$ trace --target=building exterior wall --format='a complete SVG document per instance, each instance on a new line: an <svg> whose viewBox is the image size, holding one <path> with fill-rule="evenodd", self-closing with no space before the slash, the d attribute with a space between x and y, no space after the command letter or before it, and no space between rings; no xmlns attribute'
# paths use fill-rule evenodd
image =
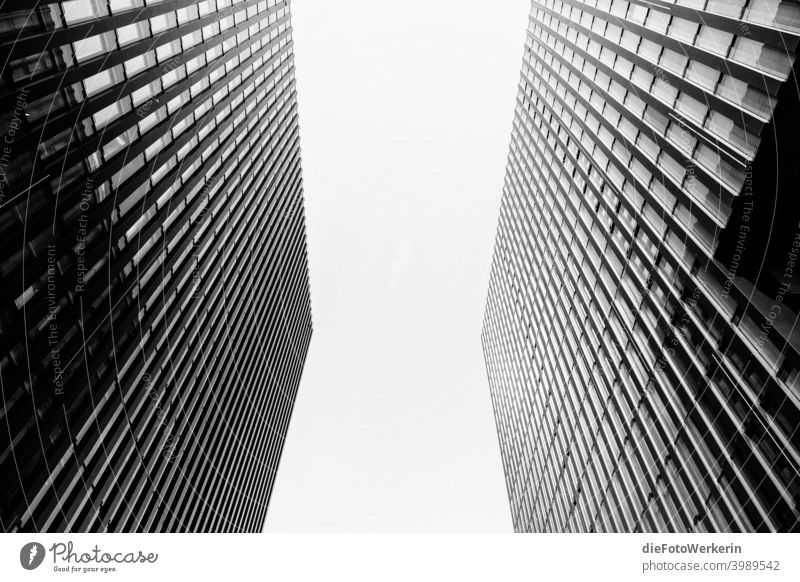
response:
<svg viewBox="0 0 800 582"><path fill-rule="evenodd" d="M0 196L0 292L3 296L0 314L2 406L0 424L0 527L5 531L258 531L262 528L311 335L304 211L289 2L263 0L79 1L39 3L35 9L8 1L0 14L0 43L8 56L1 81L4 186Z"/></svg>
<svg viewBox="0 0 800 582"><path fill-rule="evenodd" d="M758 0L707 1L534 0L532 4L482 336L511 509L516 531L796 531L800 526L800 338L796 330L798 277L793 271L800 238L796 197L797 173L792 164L798 107L794 58L800 26L800 8L796 3Z"/></svg>

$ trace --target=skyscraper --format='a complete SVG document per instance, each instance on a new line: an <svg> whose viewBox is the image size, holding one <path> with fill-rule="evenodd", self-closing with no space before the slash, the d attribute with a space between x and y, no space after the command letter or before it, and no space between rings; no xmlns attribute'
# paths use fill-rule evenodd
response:
<svg viewBox="0 0 800 582"><path fill-rule="evenodd" d="M800 527L800 306L798 179L796 138L800 129L795 53L800 32L800 4L778 0L540 0L532 4L482 337L514 526L517 531L797 531Z"/></svg>
<svg viewBox="0 0 800 582"><path fill-rule="evenodd" d="M0 411L0 530L14 531L259 531L263 524L312 331L308 282L302 185L289 2L270 0L80 0L38 3L32 9L12 0L3 4L0 20L2 55L6 55L0 88L2 145L0 290L2 294L0 376L3 405Z"/></svg>

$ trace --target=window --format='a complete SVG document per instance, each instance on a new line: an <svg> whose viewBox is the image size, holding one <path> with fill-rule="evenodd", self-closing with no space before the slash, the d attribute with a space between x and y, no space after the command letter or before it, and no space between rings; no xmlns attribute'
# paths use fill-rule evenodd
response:
<svg viewBox="0 0 800 582"><path fill-rule="evenodd" d="M745 20L771 25L791 31L800 31L800 6L795 2L791 2L784 0L751 0L748 8L745 14Z"/></svg>
<svg viewBox="0 0 800 582"><path fill-rule="evenodd" d="M734 36L733 34L726 32L704 25L701 28L695 44L700 47L723 56L727 56L730 47Z"/></svg>
<svg viewBox="0 0 800 582"><path fill-rule="evenodd" d="M667 116L651 105L648 105L643 116L643 120L653 128L657 134L661 135L665 134L668 122Z"/></svg>
<svg viewBox="0 0 800 582"><path fill-rule="evenodd" d="M190 5L190 6L178 9L177 12L177 19L179 24L183 24L194 19L198 18L198 10L197 5Z"/></svg>
<svg viewBox="0 0 800 582"><path fill-rule="evenodd" d="M668 31L668 35L688 43L693 43L699 27L697 23L678 17L674 17Z"/></svg>
<svg viewBox="0 0 800 582"><path fill-rule="evenodd" d="M638 52L640 55L654 63L658 61L662 48L660 45L647 39L642 39Z"/></svg>
<svg viewBox="0 0 800 582"><path fill-rule="evenodd" d="M167 13L155 16L150 19L150 23L153 35L157 36L165 31L176 27L177 20L174 12Z"/></svg>
<svg viewBox="0 0 800 582"><path fill-rule="evenodd" d="M723 75L722 79L717 89L717 93L721 96L768 120L771 116L774 105L774 100L765 93L748 85L744 82L727 75Z"/></svg>
<svg viewBox="0 0 800 582"><path fill-rule="evenodd" d="M649 90L652 84L654 77L652 73L639 65L635 65L633 69L633 73L631 79L634 83L646 90Z"/></svg>
<svg viewBox="0 0 800 582"><path fill-rule="evenodd" d="M93 118L96 130L100 130L108 124L121 116L131 110L130 99L128 98L124 98L113 103L93 115Z"/></svg>
<svg viewBox="0 0 800 582"><path fill-rule="evenodd" d="M65 20L68 25L76 23L83 22L107 15L108 11L105 3L94 0L70 0L62 3L62 8Z"/></svg>
<svg viewBox="0 0 800 582"><path fill-rule="evenodd" d="M665 79L661 78L656 78L652 90L653 95L665 102L668 106L672 107L674 105L675 99L678 93L677 89Z"/></svg>
<svg viewBox="0 0 800 582"><path fill-rule="evenodd" d="M647 13L647 8L644 6L636 4L631 4L628 11L627 19L630 21L640 25L644 24Z"/></svg>
<svg viewBox="0 0 800 582"><path fill-rule="evenodd" d="M676 109L689 118L701 124L704 122L709 109L707 105L701 102L682 91L676 104Z"/></svg>
<svg viewBox="0 0 800 582"><path fill-rule="evenodd" d="M106 161L112 159L114 155L126 148L135 140L138 134L136 125L121 134L108 143L103 148L103 155Z"/></svg>
<svg viewBox="0 0 800 582"><path fill-rule="evenodd" d="M671 16L667 13L662 12L654 8L651 8L645 24L648 28L662 34L666 33L666 32Z"/></svg>
<svg viewBox="0 0 800 582"><path fill-rule="evenodd" d="M74 52L77 60L82 63L96 56L107 53L117 48L115 36L113 32L108 32L97 35L84 39L73 42Z"/></svg>
<svg viewBox="0 0 800 582"><path fill-rule="evenodd" d="M149 51L143 54L135 56L124 63L125 73L129 79L147 68L152 67L155 63L155 56L153 51Z"/></svg>
<svg viewBox="0 0 800 582"><path fill-rule="evenodd" d="M706 127L715 134L734 146L748 154L751 159L754 155L760 141L759 138L740 127L727 117L719 112L713 111L706 122Z"/></svg>
<svg viewBox="0 0 800 582"><path fill-rule="evenodd" d="M664 68L680 76L683 76L687 63L689 59L684 55L676 52L670 49L665 48L661 56L660 65Z"/></svg>
<svg viewBox="0 0 800 582"><path fill-rule="evenodd" d="M181 47L180 40L177 39L156 48L156 54L159 64L169 63L169 62L172 57L181 53Z"/></svg>
<svg viewBox="0 0 800 582"><path fill-rule="evenodd" d="M788 75L792 65L792 58L786 53L767 46L760 42L752 40L746 37L740 36L736 40L730 54L730 58L742 63L775 75L783 79Z"/></svg>
<svg viewBox="0 0 800 582"><path fill-rule="evenodd" d="M720 71L697 61L691 60L685 77L696 85L708 91L712 91L715 89L720 76Z"/></svg>
<svg viewBox="0 0 800 582"><path fill-rule="evenodd" d="M112 13L116 14L134 8L143 6L144 3L143 0L109 0L109 3Z"/></svg>
<svg viewBox="0 0 800 582"><path fill-rule="evenodd" d="M686 154L690 155L692 154L697 143L697 140L691 132L684 126L680 123L671 120L667 132L667 138L676 146Z"/></svg>
<svg viewBox="0 0 800 582"><path fill-rule="evenodd" d="M117 39L120 46L125 46L146 38L149 37L150 31L149 24L146 20L127 25L117 29Z"/></svg>
<svg viewBox="0 0 800 582"><path fill-rule="evenodd" d="M84 81L84 85L88 96L93 96L124 80L124 73L122 65L118 65L112 68L102 71Z"/></svg>
<svg viewBox="0 0 800 582"><path fill-rule="evenodd" d="M742 9L747 2L747 0L708 0L708 4L706 10L710 12L732 17L737 18L741 16Z"/></svg>

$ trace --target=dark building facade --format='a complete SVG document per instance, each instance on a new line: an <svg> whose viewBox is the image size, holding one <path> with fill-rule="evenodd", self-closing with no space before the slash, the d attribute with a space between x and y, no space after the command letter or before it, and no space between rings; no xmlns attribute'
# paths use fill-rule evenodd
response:
<svg viewBox="0 0 800 582"><path fill-rule="evenodd" d="M261 531L312 331L289 2L270 0L85 0L27 3L9 0L0 11L0 43L5 60L0 84L2 148L0 194L0 337L4 346L0 357L0 528L4 531Z"/></svg>
<svg viewBox="0 0 800 582"><path fill-rule="evenodd" d="M514 526L517 531L767 532L800 530L800 287L797 135L800 128L795 55L800 27L800 4L778 0L540 0L532 4L482 337Z"/></svg>

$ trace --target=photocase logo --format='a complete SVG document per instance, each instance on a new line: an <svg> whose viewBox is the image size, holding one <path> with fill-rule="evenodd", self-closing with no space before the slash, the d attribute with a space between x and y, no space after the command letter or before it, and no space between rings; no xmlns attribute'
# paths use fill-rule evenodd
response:
<svg viewBox="0 0 800 582"><path fill-rule="evenodd" d="M30 542L23 546L20 552L20 562L23 568L27 570L33 570L40 566L45 557L45 549L43 545L37 542Z"/></svg>

